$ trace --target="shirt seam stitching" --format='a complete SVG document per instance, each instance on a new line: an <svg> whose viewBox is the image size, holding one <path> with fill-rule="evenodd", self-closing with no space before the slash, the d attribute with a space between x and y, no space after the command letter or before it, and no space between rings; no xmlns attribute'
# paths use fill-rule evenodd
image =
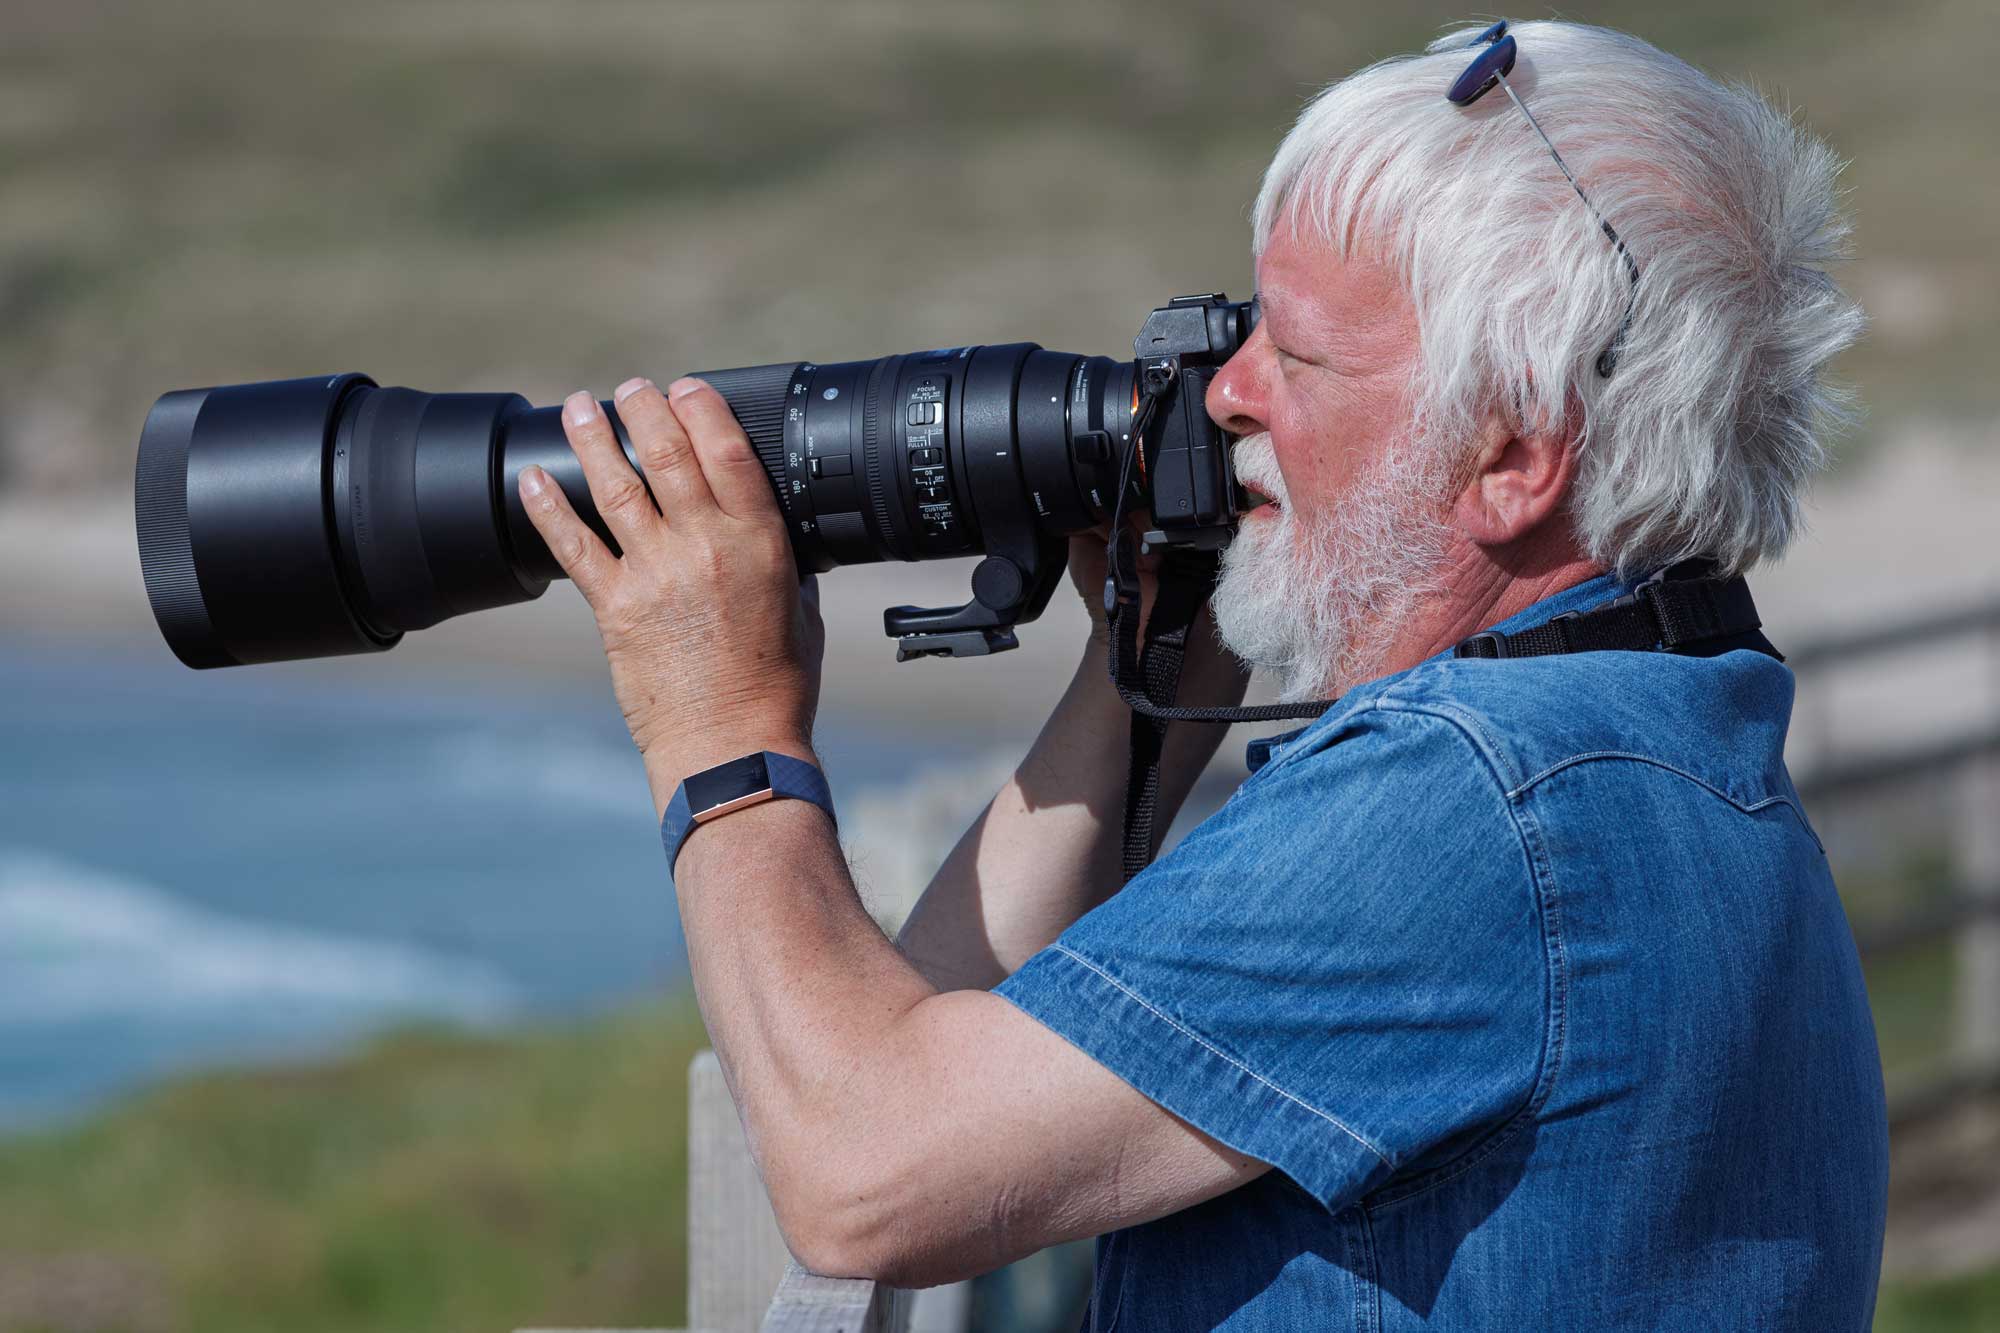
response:
<svg viewBox="0 0 2000 1333"><path fill-rule="evenodd" d="M1475 1167L1520 1132L1552 1095L1567 1037L1567 962L1551 866L1545 882L1543 861L1522 825L1526 806L1509 790L1492 740L1476 728L1477 716L1429 701L1390 700L1386 694L1373 703L1384 711L1431 716L1460 732L1489 771L1523 856L1540 940L1545 991L1543 1020L1533 1077L1520 1106L1485 1135L1454 1156L1407 1182L1387 1184L1374 1195L1370 1206L1387 1210L1453 1180Z"/></svg>
<svg viewBox="0 0 2000 1333"><path fill-rule="evenodd" d="M1509 803L1530 864L1538 920L1542 922L1544 975L1546 987L1542 1057L1526 1102L1516 1114L1456 1156L1399 1187L1386 1185L1373 1201L1373 1207L1385 1212L1465 1175L1528 1127L1549 1101L1560 1075L1567 1037L1567 955L1553 870L1537 837L1534 848L1528 847L1528 833L1519 826L1522 818L1534 823L1523 803Z"/></svg>
<svg viewBox="0 0 2000 1333"><path fill-rule="evenodd" d="M1448 723L1463 733L1486 764L1504 798L1511 802L1515 797L1509 784L1516 769L1505 749L1485 725L1485 718L1476 712L1445 701L1407 698L1389 698L1390 694L1406 687L1414 689L1418 682L1410 678L1387 691L1376 703L1387 711L1425 714Z"/></svg>
<svg viewBox="0 0 2000 1333"><path fill-rule="evenodd" d="M1688 770L1663 759L1635 752L1608 750L1594 750L1575 753L1555 762L1521 782L1516 788L1507 793L1509 799L1518 799L1531 788L1569 767L1588 762L1608 760L1622 760L1651 765L1674 773L1706 789L1746 812L1788 800L1783 794L1776 794L1752 803L1742 801Z"/></svg>
<svg viewBox="0 0 2000 1333"><path fill-rule="evenodd" d="M1296 747L1319 727L1331 732L1352 721L1361 718L1380 705L1380 697L1357 702L1345 711L1330 709L1269 752L1265 763L1250 774L1250 778L1259 778L1288 764L1297 762L1299 756ZM1347 702L1343 699L1335 701L1337 705Z"/></svg>
<svg viewBox="0 0 2000 1333"><path fill-rule="evenodd" d="M1364 1203L1355 1206L1358 1258L1355 1274L1354 1293L1354 1309L1356 1321L1356 1333L1379 1333L1381 1326L1380 1299L1380 1276L1376 1242L1370 1212Z"/></svg>
<svg viewBox="0 0 2000 1333"><path fill-rule="evenodd" d="M1647 765L1671 773L1704 790L1744 814L1753 814L1775 806L1783 806L1791 812L1824 853L1824 846L1796 800L1789 794L1780 792L1752 801L1741 800L1687 769L1656 757L1631 752L1600 750L1571 755L1551 765L1522 782L1509 796L1510 800L1519 800L1532 788L1558 773L1586 762L1623 761Z"/></svg>
<svg viewBox="0 0 2000 1333"><path fill-rule="evenodd" d="M1332 1125L1364 1148L1392 1171L1396 1165L1381 1149L1336 1117L1283 1088L1223 1051L1202 1035L1165 1012L1087 958L1058 941L1049 946L1051 951L1069 958L1113 987L1156 1018L1240 1072L1281 1097Z"/></svg>

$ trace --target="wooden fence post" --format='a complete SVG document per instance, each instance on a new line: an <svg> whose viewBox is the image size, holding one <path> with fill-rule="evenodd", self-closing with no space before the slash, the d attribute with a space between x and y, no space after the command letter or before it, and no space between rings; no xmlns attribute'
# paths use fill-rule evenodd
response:
<svg viewBox="0 0 2000 1333"><path fill-rule="evenodd" d="M704 1050L694 1057L689 1070L688 1327L708 1333L759 1333L790 1258L753 1161L716 1054Z"/></svg>
<svg viewBox="0 0 2000 1333"><path fill-rule="evenodd" d="M1989 752L1972 757L1964 766L1958 786L1959 800L1957 846L1958 879L1966 893L1985 899L1992 910L1974 914L1962 923L1958 936L1956 1007L1953 1055L1960 1073L1978 1078L2000 1075L2000 910L1993 901L2000 898L2000 756Z"/></svg>
<svg viewBox="0 0 2000 1333"><path fill-rule="evenodd" d="M780 1233L715 1054L704 1050L693 1059L689 1072L689 1267L688 1286L689 1328L700 1333L948 1333L963 1333L969 1313L969 1295L964 1283L920 1292L899 1291L868 1280L826 1278L808 1273L793 1261Z"/></svg>

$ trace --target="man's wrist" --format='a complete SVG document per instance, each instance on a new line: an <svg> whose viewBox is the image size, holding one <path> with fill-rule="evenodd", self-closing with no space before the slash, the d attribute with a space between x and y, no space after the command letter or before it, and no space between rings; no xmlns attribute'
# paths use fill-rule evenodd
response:
<svg viewBox="0 0 2000 1333"><path fill-rule="evenodd" d="M751 808L769 804L806 804L816 807L831 824L836 818L831 793L818 762L779 751L762 750L749 752L690 775L679 787L661 818L661 836L671 872L677 880L683 846L703 827L718 820L746 830L762 822L750 816Z"/></svg>
<svg viewBox="0 0 2000 1333"><path fill-rule="evenodd" d="M784 754L821 768L821 763L808 738L799 736L795 730L779 727L746 726L681 740L671 747L657 747L646 752L643 757L656 815L662 818L675 793L690 776L743 756L765 751Z"/></svg>

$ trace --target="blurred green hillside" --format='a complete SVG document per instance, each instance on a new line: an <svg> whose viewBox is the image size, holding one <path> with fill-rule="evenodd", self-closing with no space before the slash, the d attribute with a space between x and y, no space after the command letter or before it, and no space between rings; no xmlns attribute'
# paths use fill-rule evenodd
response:
<svg viewBox="0 0 2000 1333"><path fill-rule="evenodd" d="M686 1068L706 1041L692 1003L684 999L569 1029L497 1040L441 1033L403 1033L329 1066L222 1073L169 1084L76 1128L0 1142L0 1329L8 1333L453 1333L494 1333L521 1326L678 1323L685 1302Z"/></svg>
<svg viewBox="0 0 2000 1333"><path fill-rule="evenodd" d="M1307 94L1329 79L1385 54L1412 49L1465 12L1453 4L1014 2L1002 5L776 0L538 4L360 0L350 4L5 0L0 23L0 485L48 490L123 486L144 407L167 387L353 369L432 389L517 387L544 402L581 383L606 389L623 375L1013 338L1115 353L1155 301L1178 291L1248 287L1246 208L1268 154ZM1991 12L1967 0L1882 7L1857 3L1621 3L1563 12L1635 31L1721 74L1753 80L1806 117L1849 158L1862 257L1850 278L1875 315L1875 332L1847 365L1881 423L1911 412L1991 413L1997 391L1985 370L2000 342L2000 137L1987 133Z"/></svg>

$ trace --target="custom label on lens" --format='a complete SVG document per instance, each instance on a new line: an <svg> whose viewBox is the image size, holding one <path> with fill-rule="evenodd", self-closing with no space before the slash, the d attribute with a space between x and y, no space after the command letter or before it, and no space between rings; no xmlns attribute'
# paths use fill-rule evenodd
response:
<svg viewBox="0 0 2000 1333"><path fill-rule="evenodd" d="M946 395L949 376L924 375L910 385L902 406L902 420L907 450L907 481L918 519L920 535L934 542L956 540L957 521L947 463ZM922 354L923 358L963 356L973 349L961 348Z"/></svg>

